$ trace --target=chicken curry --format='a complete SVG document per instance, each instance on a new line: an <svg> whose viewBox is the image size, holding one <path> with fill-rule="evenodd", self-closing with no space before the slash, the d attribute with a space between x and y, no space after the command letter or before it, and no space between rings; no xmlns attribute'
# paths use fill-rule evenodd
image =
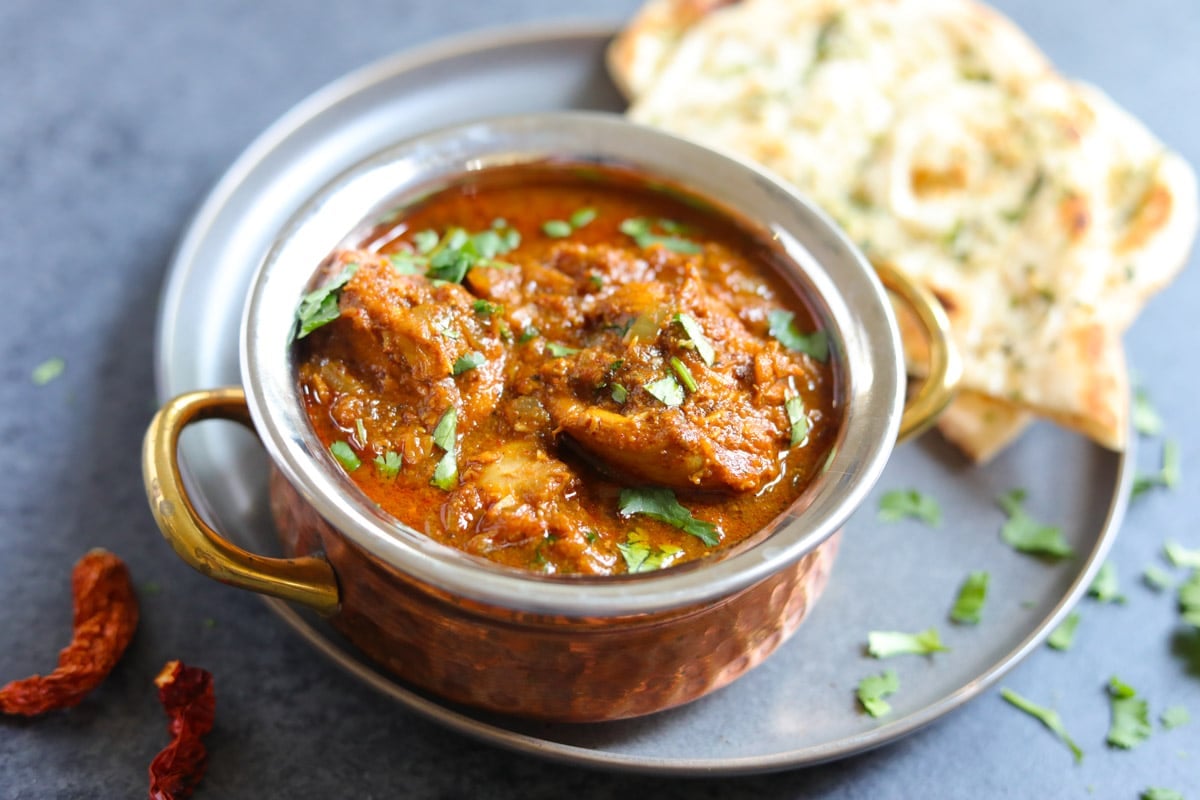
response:
<svg viewBox="0 0 1200 800"><path fill-rule="evenodd" d="M382 510L440 542L508 566L552 574L606 574L650 571L711 554L757 532L792 505L823 466L836 438L840 418L830 341L805 302L772 265L782 256L725 216L618 170L561 166L506 168L436 193L380 222L352 249L338 250L324 264L297 310L296 339L299 387L313 428L342 469Z"/></svg>

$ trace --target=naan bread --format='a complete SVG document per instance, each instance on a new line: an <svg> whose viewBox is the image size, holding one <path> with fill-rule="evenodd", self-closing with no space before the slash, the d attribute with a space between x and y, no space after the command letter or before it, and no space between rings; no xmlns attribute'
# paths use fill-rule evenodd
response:
<svg viewBox="0 0 1200 800"><path fill-rule="evenodd" d="M964 395L943 420L942 431L974 457L986 457L1019 433L1030 411L1067 425L1116 450L1126 443L1129 388L1120 336L1150 295L1166 284L1185 263L1197 221L1195 177L1190 168L1101 92L1063 80L1024 34L995 12L970 0L750 0L731 5L695 0L654 0L610 51L610 67L632 97L631 117L751 158L790 180L834 217L873 260L890 263L931 288L944 303L965 362Z"/></svg>

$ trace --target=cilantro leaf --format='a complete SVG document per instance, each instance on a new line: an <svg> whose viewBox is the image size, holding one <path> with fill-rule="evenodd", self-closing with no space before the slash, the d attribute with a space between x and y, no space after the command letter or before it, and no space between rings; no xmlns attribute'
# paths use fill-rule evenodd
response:
<svg viewBox="0 0 1200 800"><path fill-rule="evenodd" d="M1152 565L1145 568L1142 574L1143 583L1152 590L1160 592L1172 587L1174 583L1172 576L1165 571Z"/></svg>
<svg viewBox="0 0 1200 800"><path fill-rule="evenodd" d="M358 469L361 465L361 461L351 446L345 441L340 440L331 444L329 448L330 452L347 472L352 472Z"/></svg>
<svg viewBox="0 0 1200 800"><path fill-rule="evenodd" d="M1200 549L1189 549L1185 548L1174 540L1167 540L1164 544L1164 553L1172 565L1178 567L1183 567L1200 568Z"/></svg>
<svg viewBox="0 0 1200 800"><path fill-rule="evenodd" d="M707 366L713 366L715 359L715 349L706 337L702 328L698 322L688 314L681 312L674 315L674 321L682 327L688 339L688 343L693 347Z"/></svg>
<svg viewBox="0 0 1200 800"><path fill-rule="evenodd" d="M676 357L672 356L669 362L672 369L685 389L689 392L694 392L698 390L698 385L690 370L685 363Z"/></svg>
<svg viewBox="0 0 1200 800"><path fill-rule="evenodd" d="M1200 567L1193 570L1188 580L1179 587L1178 594L1179 605L1184 621L1200 628Z"/></svg>
<svg viewBox="0 0 1200 800"><path fill-rule="evenodd" d="M1131 494L1131 499L1136 499L1152 489L1161 487L1171 489L1176 488L1181 478L1181 467L1180 448L1176 441L1168 439L1163 442L1161 467L1158 473L1136 475L1134 481Z"/></svg>
<svg viewBox="0 0 1200 800"><path fill-rule="evenodd" d="M793 312L778 309L768 312L769 334L788 350L803 353L821 362L827 362L829 355L829 344L827 332L821 329L808 334L801 333L795 324Z"/></svg>
<svg viewBox="0 0 1200 800"><path fill-rule="evenodd" d="M436 231L432 230L423 230L414 234L412 238L413 244L418 254L425 255L429 253L436 247L440 240Z"/></svg>
<svg viewBox="0 0 1200 800"><path fill-rule="evenodd" d="M881 674L863 678L859 683L857 689L857 697L864 710L873 717L879 717L889 714L892 710L890 705L884 698L894 694L899 688L899 680L895 671L890 669Z"/></svg>
<svg viewBox="0 0 1200 800"><path fill-rule="evenodd" d="M906 518L918 519L934 527L940 526L942 517L940 508L935 499L914 489L912 490L894 490L886 493L880 498L878 520L885 522L894 522Z"/></svg>
<svg viewBox="0 0 1200 800"><path fill-rule="evenodd" d="M476 259L462 250L446 246L434 254L429 260L429 266L426 274L430 279L445 281L449 283L461 283L470 269L474 266Z"/></svg>
<svg viewBox="0 0 1200 800"><path fill-rule="evenodd" d="M1080 763L1083 758L1083 752L1068 734L1059 714L1055 711L1041 706L1021 696L1009 689L1003 688L1000 693L1003 699L1019 709L1037 719L1046 727L1057 735L1069 748L1074 756L1076 763Z"/></svg>
<svg viewBox="0 0 1200 800"><path fill-rule="evenodd" d="M804 408L803 400L798 394L785 399L785 410L790 427L790 435L789 446L794 447L804 442L810 429L810 424Z"/></svg>
<svg viewBox="0 0 1200 800"><path fill-rule="evenodd" d="M868 633L868 654L875 658L882 659L904 654L929 655L939 652L948 652L949 648L942 645L937 628L931 628L915 634L887 631L872 631Z"/></svg>
<svg viewBox="0 0 1200 800"><path fill-rule="evenodd" d="M1078 612L1070 612L1048 637L1047 644L1056 650L1065 651L1070 649L1073 645L1076 631L1081 617Z"/></svg>
<svg viewBox="0 0 1200 800"><path fill-rule="evenodd" d="M1151 403L1147 393L1143 388L1139 387L1135 389L1133 401L1132 414L1133 425L1138 434L1145 436L1157 436L1161 431L1163 426L1161 418Z"/></svg>
<svg viewBox="0 0 1200 800"><path fill-rule="evenodd" d="M720 543L721 532L713 523L695 519L688 509L679 504L673 492L668 488L626 488L621 490L619 501L619 513L624 517L641 514L668 524L698 538L708 546L715 546Z"/></svg>
<svg viewBox="0 0 1200 800"><path fill-rule="evenodd" d="M644 385L647 392L669 407L676 407L682 404L684 400L684 389L672 375L666 375L662 378Z"/></svg>
<svg viewBox="0 0 1200 800"><path fill-rule="evenodd" d="M1139 796L1140 800L1185 800L1183 795L1179 792L1172 789L1160 787L1149 787L1143 790Z"/></svg>
<svg viewBox="0 0 1200 800"><path fill-rule="evenodd" d="M403 275L415 275L422 274L429 261L423 257L414 255L408 252L398 252L388 256L389 261L393 269L397 272Z"/></svg>
<svg viewBox="0 0 1200 800"><path fill-rule="evenodd" d="M584 227L594 221L597 216L596 208L588 207L577 209L569 218L569 223L572 228L577 229Z"/></svg>
<svg viewBox="0 0 1200 800"><path fill-rule="evenodd" d="M503 306L483 299L475 299L472 304L472 308L475 313L482 316L487 316L503 312Z"/></svg>
<svg viewBox="0 0 1200 800"><path fill-rule="evenodd" d="M624 404L628 397L628 391L621 383L614 383L612 386L611 396L614 402L620 404Z"/></svg>
<svg viewBox="0 0 1200 800"><path fill-rule="evenodd" d="M317 289L305 295L300 302L296 311L296 317L299 327L295 338L302 339L315 330L331 322L339 317L338 298L341 290L349 281L360 267L357 263L349 263L339 274Z"/></svg>
<svg viewBox="0 0 1200 800"><path fill-rule="evenodd" d="M378 456L374 459L376 470L380 477L387 480L394 479L398 474L402 467L402 459L400 455L394 451L388 450L385 454Z"/></svg>
<svg viewBox="0 0 1200 800"><path fill-rule="evenodd" d="M518 344L524 344L540 335L540 331L534 326L526 326L522 331L518 339Z"/></svg>
<svg viewBox="0 0 1200 800"><path fill-rule="evenodd" d="M1187 724L1191 721L1190 714L1185 706L1171 706L1164 710L1161 714L1159 718L1160 723L1165 730L1170 730Z"/></svg>
<svg viewBox="0 0 1200 800"><path fill-rule="evenodd" d="M440 419L433 432L434 444L446 452L436 466L431 483L447 492L456 486L458 477L456 458L456 444L457 412L455 407L450 406Z"/></svg>
<svg viewBox="0 0 1200 800"><path fill-rule="evenodd" d="M471 351L458 358L454 363L452 367L452 375L457 376L463 373L474 369L485 363L486 359L482 353L475 351Z"/></svg>
<svg viewBox="0 0 1200 800"><path fill-rule="evenodd" d="M696 254L703 251L702 246L695 242L672 234L681 230L680 226L668 220L662 220L652 221L646 218L639 217L623 220L619 227L621 232L631 237L640 248L648 248L654 245L659 245L670 251L686 254ZM656 224L669 235L656 234L651 231Z"/></svg>
<svg viewBox="0 0 1200 800"><path fill-rule="evenodd" d="M1099 569L1088 590L1090 596L1101 602L1125 603L1127 599L1119 591L1117 568L1111 561L1105 561Z"/></svg>
<svg viewBox="0 0 1200 800"><path fill-rule="evenodd" d="M1018 551L1054 558L1065 558L1074 555L1074 550L1065 540L1061 528L1054 526L1042 525L1029 516L1023 509L1025 490L1015 489L999 497L997 501L1010 517L1001 530L1001 536L1004 541Z"/></svg>
<svg viewBox="0 0 1200 800"><path fill-rule="evenodd" d="M559 358L577 354L579 349L552 342L546 342L546 349L553 358Z"/></svg>
<svg viewBox="0 0 1200 800"><path fill-rule="evenodd" d="M1113 676L1108 687L1110 702L1111 719L1106 741L1111 745L1125 749L1133 748L1148 739L1153 730L1149 719L1148 704L1144 699L1138 698L1134 689Z"/></svg>
<svg viewBox="0 0 1200 800"><path fill-rule="evenodd" d="M550 220L542 224L542 231L547 237L554 238L564 238L570 235L572 231L571 225L567 222L562 220Z"/></svg>
<svg viewBox="0 0 1200 800"><path fill-rule="evenodd" d="M989 574L985 571L972 571L966 578L960 588L953 607L950 613L950 618L956 622L966 624L978 624L981 619L981 612L986 599L989 582Z"/></svg>
<svg viewBox="0 0 1200 800"><path fill-rule="evenodd" d="M650 544L647 536L639 532L630 532L625 543L617 543L617 547L623 558L629 573L638 573L659 570L671 565L683 552L682 548L668 544L655 547Z"/></svg>
<svg viewBox="0 0 1200 800"><path fill-rule="evenodd" d="M60 357L53 357L44 361L33 369L30 376L31 381L36 386L43 386L47 384L61 376L65 369L65 361Z"/></svg>

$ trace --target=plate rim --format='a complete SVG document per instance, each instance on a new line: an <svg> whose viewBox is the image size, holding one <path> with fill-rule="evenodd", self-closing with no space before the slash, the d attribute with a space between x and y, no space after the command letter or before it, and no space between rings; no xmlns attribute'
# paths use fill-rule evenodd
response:
<svg viewBox="0 0 1200 800"><path fill-rule="evenodd" d="M1116 462L1114 491L1095 544L1078 575L1054 607L1019 644L973 680L916 711L861 733L816 745L767 755L726 758L660 758L601 750L547 740L476 718L397 682L321 630L304 614L279 599L259 596L268 608L319 652L349 674L429 720L490 744L555 761L613 771L671 776L727 776L781 771L816 765L872 750L914 733L988 690L1043 643L1086 592L1114 542L1127 509L1134 472L1136 437L1130 436L1126 450L1118 454L1090 444ZM175 334L170 325L181 302L201 244L206 240L219 214L264 158L326 109L378 83L413 70L487 51L562 40L608 41L620 30L617 22L591 20L496 26L442 37L364 65L319 88L283 113L248 145L222 173L187 222L166 266L166 280L160 293L155 333L155 390L160 403L170 397L170 360ZM200 497L197 505L207 513L207 501Z"/></svg>

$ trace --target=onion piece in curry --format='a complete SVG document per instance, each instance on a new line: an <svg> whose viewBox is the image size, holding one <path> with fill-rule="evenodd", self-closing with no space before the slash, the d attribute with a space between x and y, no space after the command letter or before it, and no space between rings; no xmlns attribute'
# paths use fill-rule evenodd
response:
<svg viewBox="0 0 1200 800"><path fill-rule="evenodd" d="M315 432L366 496L399 520L445 544L508 566L552 574L606 574L649 571L709 555L755 534L791 505L817 474L838 434L834 366L810 308L771 266L777 254L727 218L611 171L525 168L442 190L375 228L356 248L338 251L327 260L297 314L298 381Z"/></svg>

